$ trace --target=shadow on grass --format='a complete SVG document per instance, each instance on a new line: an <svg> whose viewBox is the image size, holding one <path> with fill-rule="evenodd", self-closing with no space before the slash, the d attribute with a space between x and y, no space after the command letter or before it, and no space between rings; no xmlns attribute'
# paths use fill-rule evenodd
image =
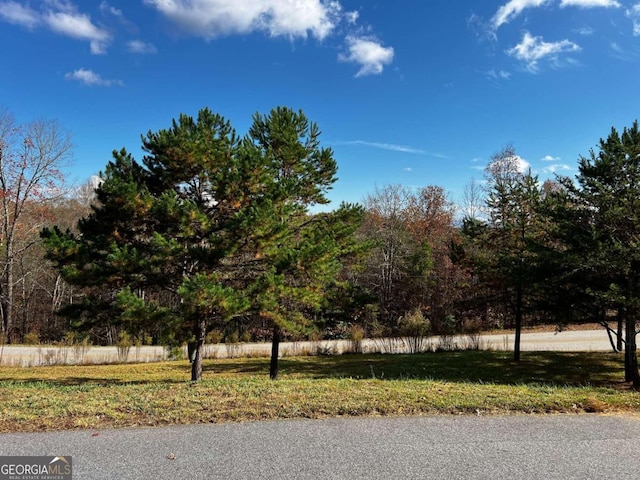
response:
<svg viewBox="0 0 640 480"><path fill-rule="evenodd" d="M573 385L618 386L624 383L622 355L606 353L523 352L520 363L512 361L512 352L464 351L460 352L441 352L410 355L352 355L286 358L280 360L280 378L338 378L400 380L414 379L459 382L509 384L543 384L561 386ZM205 373L224 374L244 373L268 375L268 358L208 364Z"/></svg>
<svg viewBox="0 0 640 480"><path fill-rule="evenodd" d="M524 384L541 384L559 386L606 386L618 388L624 386L623 356L611 353L594 352L590 353L523 352L520 363L512 361L512 352L472 351L442 352L411 355L352 355L285 358L280 360L280 379L295 378L324 379L331 378L376 379L393 381L404 380L427 380L515 385ZM160 385L189 383L191 366L186 361L160 364L145 364L144 368L126 365L93 367L55 367L53 371L41 376L34 370L11 369L10 374L2 375L0 381L35 388L44 388L54 386L75 388L79 387L139 385L156 384ZM250 358L249 359L209 360L204 361L203 381L225 378L269 377L269 358Z"/></svg>

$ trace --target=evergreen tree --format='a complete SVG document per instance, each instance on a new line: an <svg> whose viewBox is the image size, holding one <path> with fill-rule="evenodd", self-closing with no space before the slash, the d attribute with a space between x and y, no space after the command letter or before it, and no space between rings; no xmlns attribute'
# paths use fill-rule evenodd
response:
<svg viewBox="0 0 640 480"><path fill-rule="evenodd" d="M640 309L640 131L637 120L630 128L625 128L621 135L614 127L606 139L601 139L597 151L592 150L589 156L580 158L576 184L569 179L562 180L566 191L566 206L560 213L559 217L564 219L563 239L575 258L574 276L579 276L588 281L588 293L599 301L601 305L617 307L625 325L625 378L636 387L640 387L636 346L637 317Z"/></svg>
<svg viewBox="0 0 640 480"><path fill-rule="evenodd" d="M127 330L153 327L168 342L191 341L192 381L201 378L203 347L207 331L238 315L259 315L273 322L275 345L281 329L303 328L308 321L304 313L320 304L324 289L330 285L339 268L339 256L350 253L351 234L361 222L362 212L358 206L344 205L332 213L309 215L308 208L314 205L328 203L326 192L335 181L337 166L330 149L319 146L319 128L302 113L279 107L266 115L255 114L249 133L240 139L228 121L204 108L196 119L182 114L169 129L149 133L142 139L145 155L140 164L124 151L114 153L114 160L107 166L92 215L80 222L78 235L53 229L44 231L51 258L56 261L68 281L95 287L92 295L76 311L85 319L105 310Z"/></svg>
<svg viewBox="0 0 640 480"><path fill-rule="evenodd" d="M520 342L524 310L530 295L533 276L538 259L534 245L540 241L543 231L537 210L540 204L540 190L537 177L527 173L520 172L517 155L512 147L507 147L493 157L486 170L488 192L487 197L487 208L489 219L489 227L484 238L489 255L484 274L486 279L504 293L504 297L513 312L515 329L514 360L520 361Z"/></svg>

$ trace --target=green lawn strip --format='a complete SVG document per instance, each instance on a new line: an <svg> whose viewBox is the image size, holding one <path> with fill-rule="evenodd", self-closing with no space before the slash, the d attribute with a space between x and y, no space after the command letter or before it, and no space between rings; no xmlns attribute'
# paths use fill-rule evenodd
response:
<svg viewBox="0 0 640 480"><path fill-rule="evenodd" d="M101 428L294 418L316 418L340 416L418 415L431 414L482 414L580 412L640 412L640 394L629 390L622 381L622 360L620 356L600 353L564 354L538 353L525 355L521 364L515 364L502 352L445 352L420 355L385 356L381 355L289 358L282 361L281 378L275 382L268 379L268 359L240 359L208 361L205 365L204 381L194 385L187 382L189 366L186 362L133 365L46 367L26 369L0 368L0 432L41 431L80 428Z"/></svg>

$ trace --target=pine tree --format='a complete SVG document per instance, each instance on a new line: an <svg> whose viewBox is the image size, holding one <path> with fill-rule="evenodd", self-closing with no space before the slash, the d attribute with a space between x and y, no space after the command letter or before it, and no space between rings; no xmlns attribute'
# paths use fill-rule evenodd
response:
<svg viewBox="0 0 640 480"><path fill-rule="evenodd" d="M636 387L640 387L636 349L637 316L640 310L640 130L637 121L629 128L625 128L621 135L614 127L606 139L601 139L597 151L592 150L589 156L580 158L576 184L569 179L562 180L567 192L565 201L567 206L561 213L564 220L564 239L576 261L573 274L588 280L588 292L603 304L617 306L625 324L625 378Z"/></svg>
<svg viewBox="0 0 640 480"><path fill-rule="evenodd" d="M319 146L319 128L302 113L279 107L266 115L255 114L249 133L240 139L228 121L204 108L196 119L182 114L169 129L148 133L142 140L145 155L140 164L124 151L114 153L114 160L107 166L92 214L79 224L79 236L54 230L45 231L50 258L55 260L68 281L96 287L93 296L75 311L87 318L89 312L106 311L125 329L155 328L165 340L179 343L188 339L193 347L191 380L201 379L204 340L209 330L239 315L258 315L273 322L275 346L281 329L296 330L310 322L304 314L320 305L324 289L331 285L339 269L339 257L352 251L351 234L361 222L362 212L358 206L344 205L333 213L310 215L308 210L312 205L328 203L326 193L335 181L337 166L330 149Z"/></svg>
<svg viewBox="0 0 640 480"><path fill-rule="evenodd" d="M489 252L489 261L485 270L485 278L490 278L493 284L503 291L514 315L515 336L514 349L514 361L520 361L520 343L524 311L528 296L531 292L532 280L537 261L534 245L538 242L542 232L539 216L537 210L540 203L540 191L537 177L519 170L518 158L512 147L508 147L495 155L486 170L488 190L487 207L489 218L489 227L486 231L485 241Z"/></svg>

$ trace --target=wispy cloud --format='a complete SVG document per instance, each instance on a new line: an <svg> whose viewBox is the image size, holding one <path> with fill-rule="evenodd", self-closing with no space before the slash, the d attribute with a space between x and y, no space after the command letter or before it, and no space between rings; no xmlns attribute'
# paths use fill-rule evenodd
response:
<svg viewBox="0 0 640 480"><path fill-rule="evenodd" d="M110 14L117 17L123 17L123 15L122 10L116 8L112 6L107 2L103 0L100 5L99 8L101 12Z"/></svg>
<svg viewBox="0 0 640 480"><path fill-rule="evenodd" d="M497 36L497 31L504 25L510 23L519 16L526 10L548 6L558 5L555 0L509 0L508 2L500 6L488 22L486 22L476 14L472 14L467 20L468 26L474 30L478 36L491 38L495 40ZM617 8L622 6L617 0L560 0L559 4L560 8L571 7L576 7L585 9L590 8ZM584 35L592 34L592 30L588 28L579 32Z"/></svg>
<svg viewBox="0 0 640 480"><path fill-rule="evenodd" d="M6 22L18 25L31 30L44 25L56 33L75 39L89 41L91 52L95 54L104 54L111 39L111 34L105 29L94 24L89 15L78 12L77 7L67 0L43 0L39 11L13 1L0 2L0 19Z"/></svg>
<svg viewBox="0 0 640 480"><path fill-rule="evenodd" d="M22 26L29 29L32 29L41 24L41 19L39 13L27 6L12 1L0 3L0 18L6 22L13 24Z"/></svg>
<svg viewBox="0 0 640 480"><path fill-rule="evenodd" d="M589 36L594 34L594 29L590 26L582 26L584 27L577 28L572 31L576 33L583 36Z"/></svg>
<svg viewBox="0 0 640 480"><path fill-rule="evenodd" d="M638 51L634 49L629 50L624 48L616 42L611 42L610 45L612 57L625 62L635 62L640 55Z"/></svg>
<svg viewBox="0 0 640 480"><path fill-rule="evenodd" d="M550 155L546 155L546 156L542 158L542 161L548 162L553 161L559 161L560 159L560 157L555 157Z"/></svg>
<svg viewBox="0 0 640 480"><path fill-rule="evenodd" d="M139 40L135 40L127 42L127 50L132 53L141 54L153 54L157 53L157 48L153 44L149 43Z"/></svg>
<svg viewBox="0 0 640 480"><path fill-rule="evenodd" d="M548 59L557 63L560 54L580 51L582 49L576 44L566 39L556 42L545 42L542 37L534 37L529 32L525 32L522 40L519 44L512 48L507 50L507 54L523 62L528 70L533 73L536 73L538 69L538 63L542 60Z"/></svg>
<svg viewBox="0 0 640 480"><path fill-rule="evenodd" d="M640 36L640 3L637 3L630 8L626 10L626 16L632 20L633 24L633 32L634 36Z"/></svg>
<svg viewBox="0 0 640 480"><path fill-rule="evenodd" d="M65 74L65 79L75 81L77 81L89 86L100 86L104 87L119 86L123 85L122 81L118 80L111 80L103 79L100 75L89 69L80 68L72 72Z"/></svg>
<svg viewBox="0 0 640 480"><path fill-rule="evenodd" d="M564 164L552 164L541 169L539 173L548 174L552 173L551 174L555 173L559 171L569 171L573 169L568 165Z"/></svg>
<svg viewBox="0 0 640 480"><path fill-rule="evenodd" d="M394 57L394 49L391 47L383 47L379 41L372 37L354 37L348 36L346 39L348 54L338 54L338 59L342 62L354 63L359 65L360 69L355 76L358 77L369 75L377 75L383 72L384 67L392 62Z"/></svg>
<svg viewBox="0 0 640 480"><path fill-rule="evenodd" d="M601 7L608 8L612 7L617 8L621 6L620 3L615 0L561 0L560 5L561 8L569 6L573 6L583 8L597 8Z"/></svg>
<svg viewBox="0 0 640 480"><path fill-rule="evenodd" d="M360 145L375 148L399 152L423 155L428 154L424 150L402 145L376 142L371 142L359 140L352 141L342 142L347 145Z"/></svg>
<svg viewBox="0 0 640 480"><path fill-rule="evenodd" d="M511 73L503 70L497 70L493 69L486 72L485 71L485 76L490 80L497 82L501 80L509 80L511 76Z"/></svg>
<svg viewBox="0 0 640 480"><path fill-rule="evenodd" d="M508 23L521 14L525 9L539 7L550 2L550 0L510 0L509 2L501 6L494 15L491 20L491 25L494 31L499 29L503 25Z"/></svg>
<svg viewBox="0 0 640 480"><path fill-rule="evenodd" d="M429 152L425 150L408 146L378 142L372 142L360 140L353 140L355 141L338 142L345 145L358 145L403 153L407 153L421 155L426 155L444 159L448 157L438 153Z"/></svg>

